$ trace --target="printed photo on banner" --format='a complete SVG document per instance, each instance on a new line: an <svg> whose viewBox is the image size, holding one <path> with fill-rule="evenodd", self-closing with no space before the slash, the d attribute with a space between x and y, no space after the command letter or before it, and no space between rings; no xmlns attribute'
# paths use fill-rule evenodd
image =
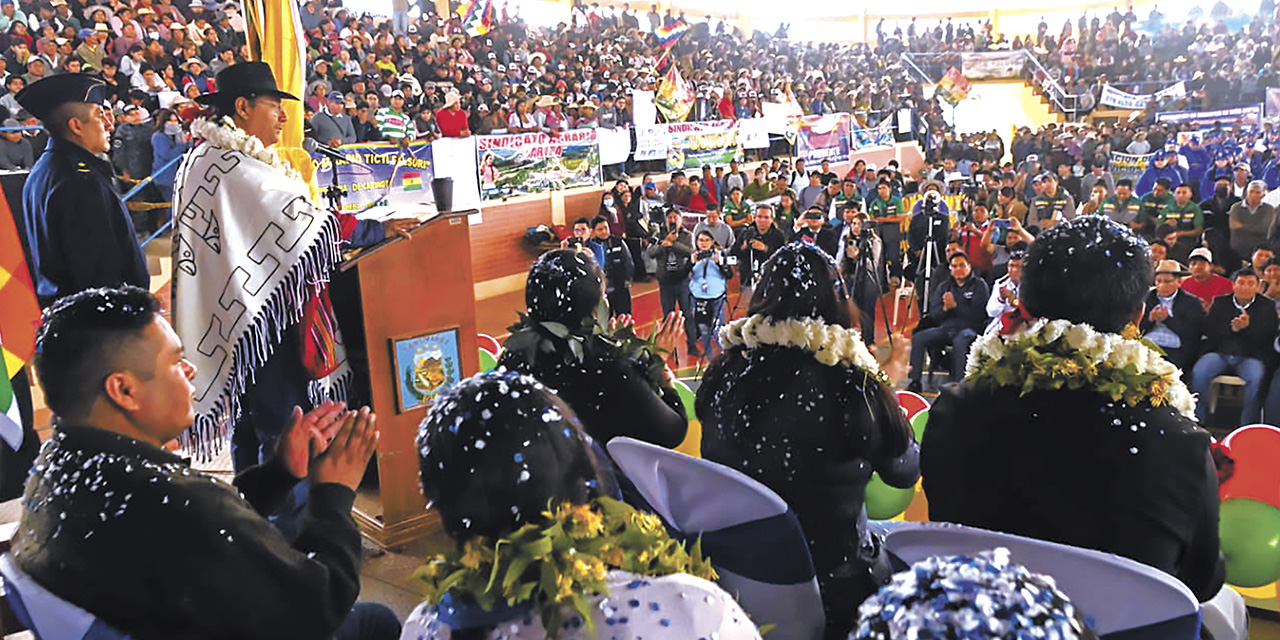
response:
<svg viewBox="0 0 1280 640"><path fill-rule="evenodd" d="M892 120L886 120L877 127L873 128L855 128L851 130L852 149L856 151L869 147L882 146L893 146L895 142Z"/></svg>
<svg viewBox="0 0 1280 640"><path fill-rule="evenodd" d="M1111 152L1109 162L1109 170L1115 180L1127 178L1136 182L1147 168L1154 153L1136 155L1117 152Z"/></svg>
<svg viewBox="0 0 1280 640"><path fill-rule="evenodd" d="M737 121L723 120L725 121L668 123L668 144L667 167L669 172L679 169L699 168L704 165L726 165L733 160L743 159L743 147Z"/></svg>
<svg viewBox="0 0 1280 640"><path fill-rule="evenodd" d="M542 133L476 136L476 150L482 199L496 199L583 186L597 186L601 184L601 161L596 129L570 130L554 138Z"/></svg>
<svg viewBox="0 0 1280 640"><path fill-rule="evenodd" d="M406 147L388 143L365 143L340 146L338 150L354 162L336 162L338 185L347 189L348 194L342 200L342 210L348 213L358 213L377 207L408 208L435 203L430 185L435 173L431 144L425 141L411 143ZM314 156L317 162L316 183L323 188L330 185L336 164L324 156Z"/></svg>
<svg viewBox="0 0 1280 640"><path fill-rule="evenodd" d="M827 160L837 162L848 162L852 148L850 133L852 119L847 113L800 117L796 143L796 153L808 163L812 164Z"/></svg>

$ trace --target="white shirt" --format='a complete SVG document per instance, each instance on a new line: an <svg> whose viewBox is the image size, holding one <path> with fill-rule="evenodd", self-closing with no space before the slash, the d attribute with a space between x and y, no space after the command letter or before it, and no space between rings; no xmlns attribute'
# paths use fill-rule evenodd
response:
<svg viewBox="0 0 1280 640"><path fill-rule="evenodd" d="M987 315L992 318L984 332L989 333L998 330L1001 324L1001 317L1006 313L1014 309L1014 305L1003 298L1000 294L1002 290L1012 288L1016 298L1021 285L1014 283L1007 275L995 281L986 305Z"/></svg>
<svg viewBox="0 0 1280 640"><path fill-rule="evenodd" d="M611 571L606 579L610 594L593 596L589 601L595 630L588 633L586 624L561 629L558 638L562 640L617 640L718 638L722 640L761 640L758 630L734 599L714 583L685 574L648 578L621 571ZM451 629L439 620L435 608L424 604L418 606L405 621L400 640L451 640ZM541 640L547 637L539 617L534 615L528 624L522 619L501 623L487 636L492 640ZM578 618L576 613L567 608L562 615L567 622Z"/></svg>

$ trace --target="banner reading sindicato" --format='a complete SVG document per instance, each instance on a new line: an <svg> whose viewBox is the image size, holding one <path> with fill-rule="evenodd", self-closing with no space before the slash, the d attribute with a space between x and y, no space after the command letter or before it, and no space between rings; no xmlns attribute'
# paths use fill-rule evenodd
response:
<svg viewBox="0 0 1280 640"><path fill-rule="evenodd" d="M540 133L476 136L476 150L481 194L484 199L494 199L576 187L602 185L600 155L594 128L567 131L555 137Z"/></svg>

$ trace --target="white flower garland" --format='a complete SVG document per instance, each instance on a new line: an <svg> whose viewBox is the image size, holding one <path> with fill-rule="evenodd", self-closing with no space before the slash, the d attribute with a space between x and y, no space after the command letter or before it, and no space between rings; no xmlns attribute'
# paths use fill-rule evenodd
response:
<svg viewBox="0 0 1280 640"><path fill-rule="evenodd" d="M291 179L303 182L301 174L288 163L282 159L274 148L264 146L261 140L236 126L231 118L224 116L220 123L207 118L199 118L192 123L191 130L194 135L205 140L214 147L237 151L275 168Z"/></svg>
<svg viewBox="0 0 1280 640"><path fill-rule="evenodd" d="M966 377L971 377L985 364L1002 359L1010 350L1027 347L1030 342L1037 339L1047 346L1062 337L1069 348L1086 357L1094 364L1119 369L1132 365L1138 375L1154 374L1162 380L1168 405L1190 419L1195 420L1196 398L1181 380L1182 370L1140 341L1126 338L1114 333L1099 332L1086 324L1076 324L1063 319L1047 320L1042 318L1021 327L1008 335L1001 335L997 332L986 333L973 343L966 363Z"/></svg>
<svg viewBox="0 0 1280 640"><path fill-rule="evenodd" d="M719 334L719 342L725 350L741 344L750 349L763 345L796 347L811 352L820 363L830 366L839 365L856 367L887 384L889 379L881 370L877 361L864 344L859 331L826 323L819 319L809 318L777 321L758 314L736 320L722 327Z"/></svg>

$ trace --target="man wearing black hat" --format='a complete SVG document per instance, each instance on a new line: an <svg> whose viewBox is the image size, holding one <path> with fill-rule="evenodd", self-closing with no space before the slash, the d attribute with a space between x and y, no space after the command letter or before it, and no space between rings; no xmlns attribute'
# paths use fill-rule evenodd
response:
<svg viewBox="0 0 1280 640"><path fill-rule="evenodd" d="M214 109L214 117L197 119L190 128L204 142L188 153L178 171L175 186L174 325L180 336L195 348L191 357L198 370L194 437L198 442L215 432L208 430L226 410L235 417L232 460L238 470L249 467L271 451L294 407L310 408L315 393L343 385L350 372L325 286L332 268L342 258L335 249L341 239L356 247L373 245L390 235L405 233L417 221L358 221L348 215L334 216L311 203L309 187L292 167L281 159L274 148L288 119L282 102L298 98L279 90L267 64L253 61L225 68L216 78L217 92L198 96L197 101ZM294 531L306 496L298 494L282 512L277 523L288 536Z"/></svg>
<svg viewBox="0 0 1280 640"><path fill-rule="evenodd" d="M36 276L36 292L42 306L47 306L57 299L88 288L128 284L149 289L150 276L128 212L113 187L113 170L106 158L114 125L110 112L103 107L103 83L86 74L62 74L33 83L16 96L20 104L43 123L50 134L49 144L33 167L22 189L27 248Z"/></svg>

